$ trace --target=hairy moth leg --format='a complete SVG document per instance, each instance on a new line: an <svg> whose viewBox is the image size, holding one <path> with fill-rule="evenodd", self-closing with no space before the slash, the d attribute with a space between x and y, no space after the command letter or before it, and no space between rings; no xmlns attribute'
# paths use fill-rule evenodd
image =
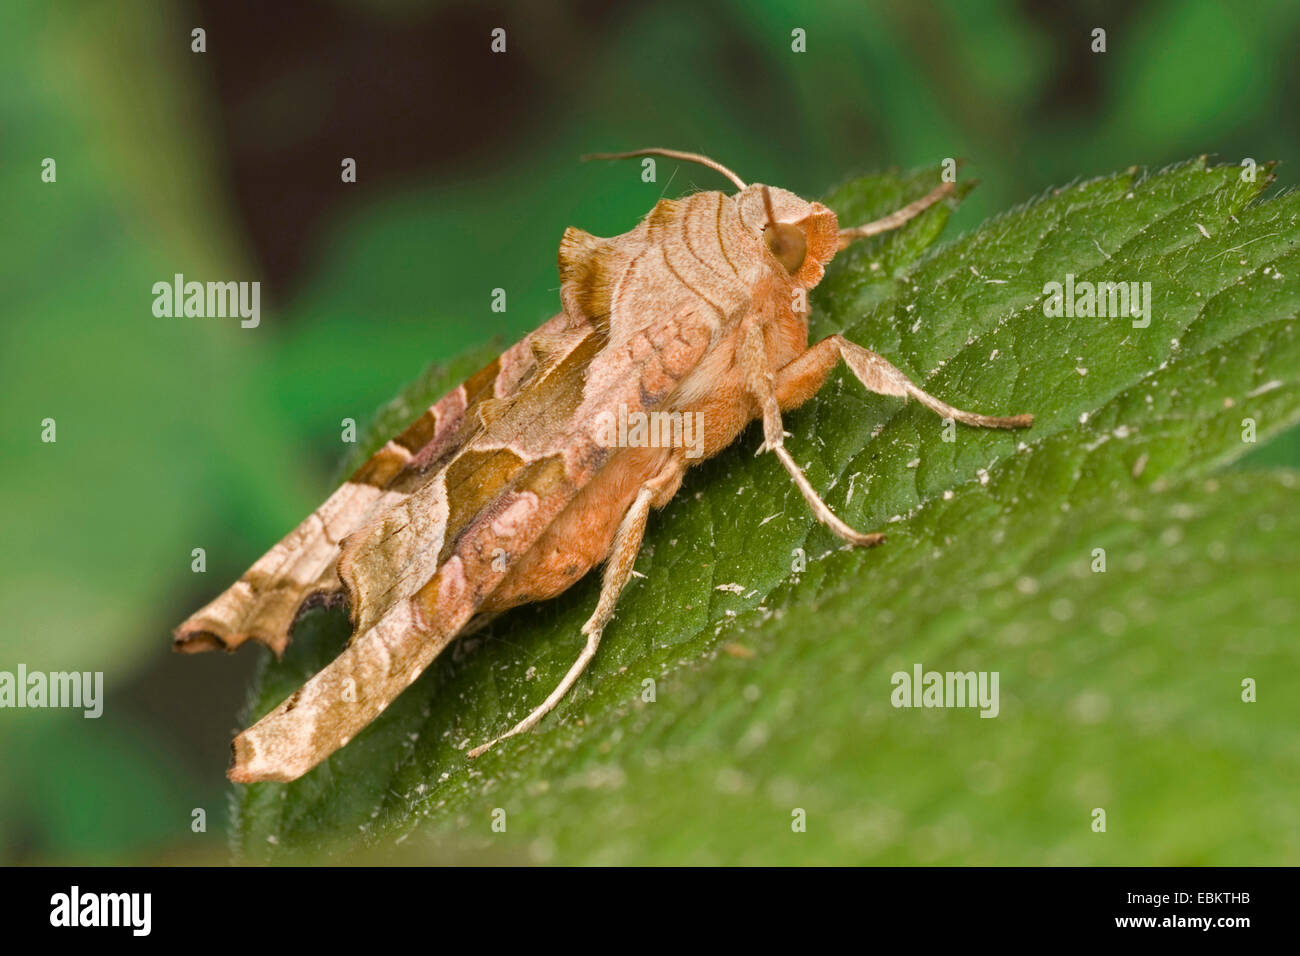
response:
<svg viewBox="0 0 1300 956"><path fill-rule="evenodd" d="M925 392L908 379L902 372L881 356L838 335L833 335L818 342L779 371L776 376L775 391L780 408L792 408L801 405L820 389L831 371L842 358L859 381L869 390L878 394L914 398L940 416L977 427L1012 429L1032 426L1033 415L990 416L958 409Z"/></svg>
<svg viewBox="0 0 1300 956"><path fill-rule="evenodd" d="M947 196L952 195L955 191L955 185L950 182L945 182L925 196L909 204L882 218L857 227L840 229L838 233L838 248L843 249L855 241L898 228Z"/></svg>
<svg viewBox="0 0 1300 956"><path fill-rule="evenodd" d="M875 545L884 539L882 534L864 534L851 528L835 515L817 493L783 445L784 432L780 415L781 409L798 407L819 390L841 357L865 388L879 394L913 397L941 416L978 427L1017 428L1032 425L1033 415L1027 414L1005 417L993 417L958 409L924 392L884 358L835 334L820 341L775 374L768 368L760 325L752 323L742 344L740 358L745 371L747 387L761 405L764 427L764 443L760 451L772 450L786 468L818 519L845 540L858 545Z"/></svg>
<svg viewBox="0 0 1300 956"><path fill-rule="evenodd" d="M761 410L765 440L757 453L770 450L775 454L790 475L817 519L846 541L859 546L873 546L884 540L883 534L858 532L840 519L819 495L784 446L784 432L776 377L772 372L768 363L761 323L750 322L745 332L738 354L746 388L758 403Z"/></svg>
<svg viewBox="0 0 1300 956"><path fill-rule="evenodd" d="M665 491L674 489L681 476L681 465L675 462L674 467L655 479L643 485L619 525L603 572L602 587L596 608L580 630L586 637L586 643L578 658L551 694L526 717L506 733L469 751L468 757L475 758L506 738L531 730L564 698L596 654L603 630L613 615L619 596L630 578L639 552L651 506L657 502L664 504Z"/></svg>

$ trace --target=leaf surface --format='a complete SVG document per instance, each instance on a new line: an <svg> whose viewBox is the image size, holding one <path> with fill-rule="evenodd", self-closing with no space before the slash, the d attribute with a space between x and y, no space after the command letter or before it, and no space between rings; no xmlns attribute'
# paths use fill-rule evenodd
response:
<svg viewBox="0 0 1300 956"><path fill-rule="evenodd" d="M886 356L936 396L977 412L1036 414L1033 430L1015 433L952 429L917 404L868 394L839 372L816 399L786 417L789 448L836 511L858 529L887 531L883 547L849 551L816 523L775 460L755 457L756 426L726 453L692 470L678 498L652 519L638 567L587 675L539 729L470 763L463 751L503 731L548 694L577 655L599 584L593 575L555 601L519 609L455 645L361 736L300 782L235 788L235 846L244 859L401 853L413 860L484 859L571 863L1017 863L1170 864L1293 863L1300 855L1300 747L1291 731L1300 716L1297 603L1290 592L1300 570L1298 480L1293 470L1228 466L1300 419L1300 195L1260 200L1266 182L1242 183L1239 169L1193 162L1148 176L1133 171L1060 188L943 246L934 246L951 210L937 206L903 229L841 254L814 295L813 339L838 331ZM340 650L348 628L337 614L306 617L285 660L263 666L251 694L251 717L263 715ZM925 671L998 673L998 711L894 707L895 674ZM1150 282L1151 319L1046 316L1045 283ZM929 191L934 170L852 180L826 197L846 224L879 216ZM428 374L399 397L357 454L382 442L405 412L425 407L474 362ZM1256 682L1258 702L1242 701L1246 680Z"/></svg>

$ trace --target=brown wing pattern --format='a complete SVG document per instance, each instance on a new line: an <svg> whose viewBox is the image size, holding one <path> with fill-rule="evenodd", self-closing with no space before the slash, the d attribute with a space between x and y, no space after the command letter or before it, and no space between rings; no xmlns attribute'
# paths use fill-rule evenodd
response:
<svg viewBox="0 0 1300 956"><path fill-rule="evenodd" d="M235 780L293 779L345 744L405 689L464 627L506 575L605 464L614 450L601 446L563 407L605 341L603 333L587 326L547 368L537 370L497 422L496 434L483 427L452 459L428 473L426 482L346 539L339 564L339 573L351 596L355 631L349 646L306 684L236 739L231 774ZM606 400L636 402L637 380L625 378Z"/></svg>
<svg viewBox="0 0 1300 956"><path fill-rule="evenodd" d="M173 636L175 649L191 653L219 648L232 650L251 638L282 654L297 616L307 605L342 601L344 593L338 573L340 547L346 537L378 520L429 483L428 475L472 441L481 426L476 410L485 404L510 398L536 373L539 364L534 337L549 338L568 323L562 314L486 366L432 406L370 458L319 507L256 562L237 582L177 627Z"/></svg>
<svg viewBox="0 0 1300 956"><path fill-rule="evenodd" d="M533 553L541 537L555 528L583 529L586 566L604 559L610 531L668 453L623 455L598 439L600 416L654 409L690 377L725 371L700 364L751 305L745 267L717 266L718 260L744 262L747 241L734 203L719 194L699 194L684 201L662 201L633 232L604 240L570 229L560 249L563 312L433 406L367 462L309 518L255 564L235 585L176 629L177 645L186 651L235 646L251 636L281 653L303 602L346 592L354 625L353 640L330 664L235 740L231 777L237 780L294 779L344 745L405 689L478 612L491 613L539 588L515 580L515 592L500 587L516 567L544 566L549 556ZM606 497L557 522L588 487L598 487ZM550 593L569 580L564 572L540 590Z"/></svg>

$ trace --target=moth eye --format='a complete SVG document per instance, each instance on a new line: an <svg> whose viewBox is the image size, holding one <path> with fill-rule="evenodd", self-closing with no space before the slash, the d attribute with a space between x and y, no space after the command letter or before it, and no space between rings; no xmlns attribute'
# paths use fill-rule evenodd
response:
<svg viewBox="0 0 1300 956"><path fill-rule="evenodd" d="M806 239L803 232L796 226L786 223L772 223L765 227L763 236L768 249L791 275L796 273L802 265L806 257Z"/></svg>

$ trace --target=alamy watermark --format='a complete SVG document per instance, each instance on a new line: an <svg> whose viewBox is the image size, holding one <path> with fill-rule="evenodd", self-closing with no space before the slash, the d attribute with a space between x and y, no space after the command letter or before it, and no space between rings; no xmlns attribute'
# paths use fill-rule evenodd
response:
<svg viewBox="0 0 1300 956"><path fill-rule="evenodd" d="M1092 317L1105 318L1130 317L1134 328L1147 328L1151 320L1151 282L1076 282L1074 274L1068 273L1064 282L1050 281L1043 285L1043 294L1047 297L1042 305L1046 317Z"/></svg>
<svg viewBox="0 0 1300 956"><path fill-rule="evenodd" d="M183 274L176 273L171 282L161 281L152 284L154 298L152 313L158 317L200 317L213 318L240 317L242 328L256 328L260 323L260 281L242 281L210 282L185 281Z"/></svg>
<svg viewBox="0 0 1300 956"><path fill-rule="evenodd" d="M892 675L891 684L895 687L891 694L891 703L896 708L980 708L980 718L995 718L1000 711L999 694L999 672L948 672L924 671L922 664L916 663L911 672L899 671Z"/></svg>
<svg viewBox="0 0 1300 956"><path fill-rule="evenodd" d="M703 452L703 412L651 411L630 411L625 404L620 404L617 411L605 410L596 416L595 440L605 448L685 448L685 458L692 459L699 458Z"/></svg>
<svg viewBox="0 0 1300 956"><path fill-rule="evenodd" d="M62 928L93 927L130 927L134 936L148 936L151 931L151 893L145 892L100 893L82 892L79 886L71 885L69 893L57 893L51 896L50 926Z"/></svg>
<svg viewBox="0 0 1300 956"><path fill-rule="evenodd" d="M56 672L28 671L26 664L19 664L16 672L0 671L0 708L81 708L85 718L93 719L101 717L103 710L103 672Z"/></svg>

